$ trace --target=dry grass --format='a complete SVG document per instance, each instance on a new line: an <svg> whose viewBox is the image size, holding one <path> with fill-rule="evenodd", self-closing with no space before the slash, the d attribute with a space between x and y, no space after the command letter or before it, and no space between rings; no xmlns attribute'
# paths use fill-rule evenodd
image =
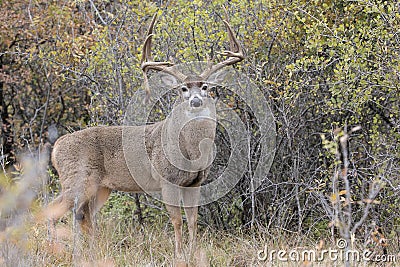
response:
<svg viewBox="0 0 400 267"><path fill-rule="evenodd" d="M133 266L173 266L173 230L169 223L149 224L140 225L135 222L123 222L100 215L98 219L98 231L94 237L84 238L75 231L69 219L57 225L56 232L49 236L48 226L28 223L29 227L17 228L5 239L3 234L0 260L2 266ZM215 232L209 229L202 229L199 234L199 254L203 254L199 266L331 266L332 262L326 261L313 263L306 261L293 262L271 261L261 261L257 258L258 252L267 246L268 250L279 249L290 251L292 249L314 249L317 244L313 242L295 235L284 234L272 236L261 230L256 231L252 234ZM375 266L362 264L356 266ZM328 245L335 249L334 244ZM335 266L344 266L339 263ZM318 244L323 246L328 247L324 244Z"/></svg>
<svg viewBox="0 0 400 267"><path fill-rule="evenodd" d="M0 250L0 261L9 266L173 266L174 246L173 230L169 221L161 220L156 223L148 223L141 225L135 222L126 222L110 217L110 213L100 215L98 220L97 231L94 237L82 237L71 222L71 215L62 222L58 223L54 231L50 231L53 227L41 224L31 223L32 216L27 216L23 224L15 225L10 225L1 233L2 243ZM257 251L263 248L267 241L270 247L285 243L284 239L271 238L264 234L251 235L238 232L234 234L230 233L215 232L210 229L199 230L199 250L200 265L205 266L267 266L257 259Z"/></svg>

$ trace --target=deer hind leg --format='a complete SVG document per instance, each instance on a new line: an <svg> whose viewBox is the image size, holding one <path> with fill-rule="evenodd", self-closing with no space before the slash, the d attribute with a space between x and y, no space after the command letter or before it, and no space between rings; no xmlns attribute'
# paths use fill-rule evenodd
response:
<svg viewBox="0 0 400 267"><path fill-rule="evenodd" d="M60 195L56 198L49 204L45 207L43 211L39 214L39 221L41 221L45 220L50 221L53 227L55 227L56 222L65 214L69 211L73 209L76 200L74 197L74 193L73 195L72 190L68 189L68 190L63 191L62 190Z"/></svg>
<svg viewBox="0 0 400 267"><path fill-rule="evenodd" d="M107 188L103 187L98 187L97 191L93 197L91 197L80 206L76 214L76 218L79 222L83 231L87 233L92 233L96 223L95 216L96 214L106 202L111 192L111 190Z"/></svg>
<svg viewBox="0 0 400 267"><path fill-rule="evenodd" d="M89 207L90 217L92 221L92 226L95 227L96 227L96 214L103 206L108 199L109 195L110 195L111 191L109 188L103 187L99 187L96 193L96 195L94 199L91 199L93 200L89 202Z"/></svg>
<svg viewBox="0 0 400 267"><path fill-rule="evenodd" d="M103 187L99 187L99 188L97 191L96 196L93 203L92 210L92 214L93 216L98 212L108 199L109 195L110 195L111 191L109 188Z"/></svg>
<svg viewBox="0 0 400 267"><path fill-rule="evenodd" d="M91 234L92 232L93 225L92 224L92 220L91 215L89 202L90 204L91 200L88 200L81 204L77 210L75 216L76 221L78 221L80 228L83 232L87 234Z"/></svg>
<svg viewBox="0 0 400 267"><path fill-rule="evenodd" d="M56 223L58 219L59 219L66 213L74 207L74 198L71 197L69 189L68 191L61 192L61 194L49 204L45 207L43 211L38 215L38 222L42 222L47 221L49 224L48 232L50 239L54 241L53 239L57 240L58 238L56 232Z"/></svg>
<svg viewBox="0 0 400 267"><path fill-rule="evenodd" d="M68 198L68 194L66 193L62 193L48 205L41 214L42 219L47 219L54 222L61 218L64 214L70 210L71 210L74 205L74 200L70 198Z"/></svg>

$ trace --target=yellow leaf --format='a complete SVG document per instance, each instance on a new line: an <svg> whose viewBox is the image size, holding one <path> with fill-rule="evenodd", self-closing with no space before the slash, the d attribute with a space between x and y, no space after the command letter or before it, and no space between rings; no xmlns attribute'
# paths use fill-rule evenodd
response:
<svg viewBox="0 0 400 267"><path fill-rule="evenodd" d="M330 199L332 203L336 203L337 201L337 194L332 194L330 197Z"/></svg>

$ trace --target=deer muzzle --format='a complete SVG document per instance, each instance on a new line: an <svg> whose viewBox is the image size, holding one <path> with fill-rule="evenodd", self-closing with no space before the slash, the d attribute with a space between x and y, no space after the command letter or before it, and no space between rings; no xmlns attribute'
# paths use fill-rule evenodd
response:
<svg viewBox="0 0 400 267"><path fill-rule="evenodd" d="M193 97L190 101L190 106L193 107L197 108L203 105L203 103L202 99L197 96Z"/></svg>

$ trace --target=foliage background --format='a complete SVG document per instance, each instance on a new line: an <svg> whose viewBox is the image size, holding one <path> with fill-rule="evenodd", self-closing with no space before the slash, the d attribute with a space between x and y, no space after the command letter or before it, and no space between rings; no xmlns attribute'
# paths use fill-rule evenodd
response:
<svg viewBox="0 0 400 267"><path fill-rule="evenodd" d="M238 67L256 82L260 90L267 98L275 116L277 129L277 145L274 163L264 182L254 195L249 192L250 171L229 195L219 201L201 208L199 221L201 228L228 231L262 229L267 233L293 232L314 240L328 236L336 237L344 222L336 216L339 211L336 206L352 205L350 225L362 220L362 224L352 233L360 243L366 244L370 232L377 225L381 225L391 245L399 242L400 230L400 181L400 136L400 42L400 4L396 1L363 0L357 1L302 0L288 1L236 1L185 1L181 0L161 1L69 1L13 0L0 2L0 47L1 148L3 172L9 174L7 167L17 163L19 153L27 151L34 153L46 142L66 133L96 125L117 125L121 123L131 96L137 90L141 90L142 77L140 69L141 46L152 15L156 12L160 15L155 29L154 46L155 60L173 59L176 63L207 59L206 55L219 60L218 52L225 48L228 39L222 22L224 5L229 15L231 24L248 58ZM145 196L133 196L119 193L113 195L104 213L117 209L119 214L126 220L135 220L144 223L165 221L166 217L161 205ZM347 170L350 188L346 188L342 179L334 184L334 175L343 167L338 139L359 124L361 130L351 133L347 146L350 163ZM57 176L52 174L50 190L57 191ZM378 190L372 200L369 195L378 183Z"/></svg>

